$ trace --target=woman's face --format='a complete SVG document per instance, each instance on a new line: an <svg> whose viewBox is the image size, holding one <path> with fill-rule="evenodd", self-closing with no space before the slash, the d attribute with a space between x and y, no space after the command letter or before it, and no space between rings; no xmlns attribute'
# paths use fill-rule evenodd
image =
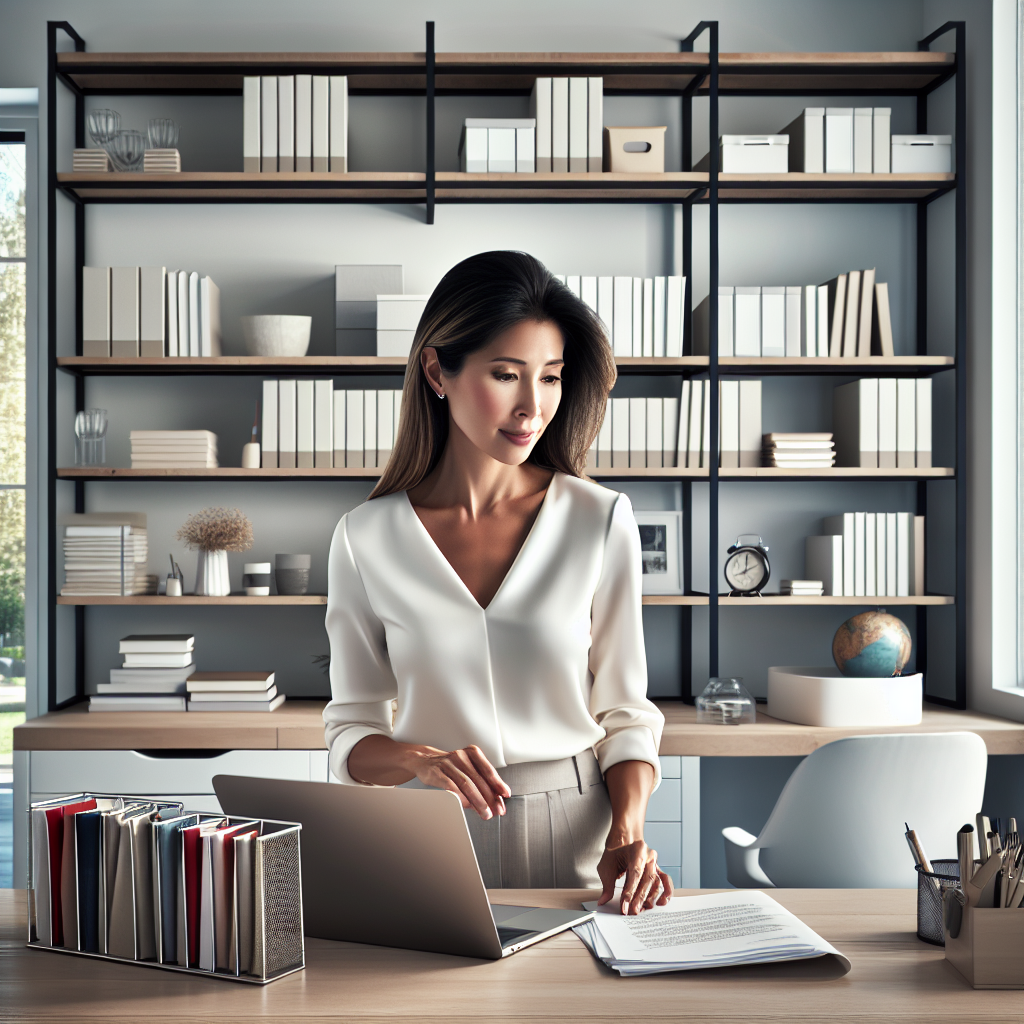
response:
<svg viewBox="0 0 1024 1024"><path fill-rule="evenodd" d="M455 377L446 377L436 365L436 356L428 349L436 368L428 378L438 382L450 409L451 429L459 432L485 454L506 465L519 465L524 463L557 411L561 397L561 373L563 366L563 340L559 328L551 322L524 321L501 334L489 344L466 358L462 371Z"/></svg>

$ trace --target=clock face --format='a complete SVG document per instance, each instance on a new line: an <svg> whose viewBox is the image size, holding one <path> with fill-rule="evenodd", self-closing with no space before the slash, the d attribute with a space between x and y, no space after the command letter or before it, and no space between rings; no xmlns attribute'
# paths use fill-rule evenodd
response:
<svg viewBox="0 0 1024 1024"><path fill-rule="evenodd" d="M742 548L729 556L726 562L724 571L726 580L732 589L743 592L757 591L768 579L768 570L765 557L755 549Z"/></svg>

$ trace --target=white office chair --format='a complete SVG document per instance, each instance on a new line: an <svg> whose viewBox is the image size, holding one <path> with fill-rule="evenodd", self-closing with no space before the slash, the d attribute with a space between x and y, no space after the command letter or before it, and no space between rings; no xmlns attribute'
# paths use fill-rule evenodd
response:
<svg viewBox="0 0 1024 1024"><path fill-rule="evenodd" d="M929 859L956 857L956 833L964 823L973 823L982 803L987 767L987 752L983 739L972 733L865 735L836 740L812 752L791 775L759 837L737 827L723 828L728 882L737 887L876 888L917 887L916 875L905 835L905 822L915 829Z"/></svg>

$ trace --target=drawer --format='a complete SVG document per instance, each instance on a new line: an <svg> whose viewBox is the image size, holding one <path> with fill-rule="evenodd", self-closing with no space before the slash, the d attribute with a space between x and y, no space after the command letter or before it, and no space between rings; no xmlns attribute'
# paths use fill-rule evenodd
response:
<svg viewBox="0 0 1024 1024"><path fill-rule="evenodd" d="M31 791L42 794L72 793L82 791L157 795L164 794L213 794L212 780L218 773L306 781L311 779L311 760L316 764L315 780L323 781L318 762L325 759L327 752L296 750L231 750L212 756L161 757L136 751L88 750L84 751L32 751L30 757Z"/></svg>
<svg viewBox="0 0 1024 1024"><path fill-rule="evenodd" d="M681 780L677 778L663 778L661 784L657 790L651 795L647 809L646 822L681 822Z"/></svg>

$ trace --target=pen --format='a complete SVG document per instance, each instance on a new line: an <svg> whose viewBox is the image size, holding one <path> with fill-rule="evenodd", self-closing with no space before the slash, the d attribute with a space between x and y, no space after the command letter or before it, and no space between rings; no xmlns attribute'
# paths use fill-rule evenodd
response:
<svg viewBox="0 0 1024 1024"><path fill-rule="evenodd" d="M913 831L905 821L906 834L905 835L913 857L916 863L926 872L930 874L934 872L914 829Z"/></svg>
<svg viewBox="0 0 1024 1024"><path fill-rule="evenodd" d="M974 826L966 824L958 831L957 842L960 884L963 889L970 880L973 873L973 842Z"/></svg>
<svg viewBox="0 0 1024 1024"><path fill-rule="evenodd" d="M979 813L976 817L977 830L980 860L985 861L991 852L987 840L988 835L993 831L991 822L988 816Z"/></svg>

